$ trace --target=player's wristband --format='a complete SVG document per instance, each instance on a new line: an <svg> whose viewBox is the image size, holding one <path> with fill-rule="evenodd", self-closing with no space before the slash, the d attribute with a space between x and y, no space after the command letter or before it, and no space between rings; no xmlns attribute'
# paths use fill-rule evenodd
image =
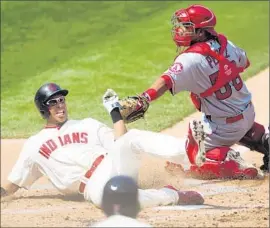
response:
<svg viewBox="0 0 270 228"><path fill-rule="evenodd" d="M116 109L113 109L110 113L113 123L115 123L121 120L123 120L123 119L120 112L119 108L114 108Z"/></svg>
<svg viewBox="0 0 270 228"><path fill-rule="evenodd" d="M142 92L142 96L143 96L150 102L156 99L157 97L157 91L155 89L151 88L147 90L143 93Z"/></svg>

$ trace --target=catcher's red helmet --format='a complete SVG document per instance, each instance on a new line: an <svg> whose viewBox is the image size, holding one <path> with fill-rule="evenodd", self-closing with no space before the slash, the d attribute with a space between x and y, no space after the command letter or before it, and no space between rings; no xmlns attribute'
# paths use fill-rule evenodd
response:
<svg viewBox="0 0 270 228"><path fill-rule="evenodd" d="M180 9L176 11L173 15L171 19L173 26L172 33L173 39L177 46L190 46L190 44L195 35L195 29L200 28L206 29L209 32L214 35L218 35L217 34L214 29L214 28L216 24L216 17L214 13L209 9L201 5L192 5L185 9Z"/></svg>

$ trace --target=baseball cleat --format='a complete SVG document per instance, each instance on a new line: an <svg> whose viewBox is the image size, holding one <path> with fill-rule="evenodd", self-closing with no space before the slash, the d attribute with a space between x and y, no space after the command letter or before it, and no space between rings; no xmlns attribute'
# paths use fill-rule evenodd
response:
<svg viewBox="0 0 270 228"><path fill-rule="evenodd" d="M239 152L232 149L227 153L227 156L225 160L230 161L230 160L234 161L238 164L239 168L239 172L237 174L236 172L236 177L246 179L255 179L253 178L263 179L264 177L264 175L262 171L257 169L254 165L247 163L241 156Z"/></svg>
<svg viewBox="0 0 270 228"><path fill-rule="evenodd" d="M193 137L197 143L198 145L198 152L195 159L195 162L198 167L202 166L206 159L205 157L206 155L206 151L204 142L206 135L205 131L204 130L204 126L201 121L194 120L190 122L190 126L192 133Z"/></svg>
<svg viewBox="0 0 270 228"><path fill-rule="evenodd" d="M204 199L202 195L199 193L195 191L182 191L178 190L172 186L170 185L165 186L165 188L167 188L177 191L179 197L177 205L202 205L204 203Z"/></svg>

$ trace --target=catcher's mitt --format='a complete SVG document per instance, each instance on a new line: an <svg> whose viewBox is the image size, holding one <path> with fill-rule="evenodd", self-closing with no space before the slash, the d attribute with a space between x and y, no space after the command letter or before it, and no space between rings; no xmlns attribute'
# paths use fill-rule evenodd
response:
<svg viewBox="0 0 270 228"><path fill-rule="evenodd" d="M122 116L125 123L130 123L135 121L139 119L144 117L144 115L147 110L149 106L149 102L148 101L145 97L141 96L130 96L132 97L128 97L121 99L119 99L119 102L121 106L120 111Z"/></svg>

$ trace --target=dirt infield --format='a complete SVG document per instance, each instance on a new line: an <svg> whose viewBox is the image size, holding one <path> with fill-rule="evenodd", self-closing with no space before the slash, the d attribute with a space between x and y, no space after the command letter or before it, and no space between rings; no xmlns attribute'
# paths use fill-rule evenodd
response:
<svg viewBox="0 0 270 228"><path fill-rule="evenodd" d="M145 188L157 187L161 187L167 184L172 184L179 188L200 191L205 197L205 204L203 208L185 207L160 207L143 210L139 215L139 220L160 227L269 227L269 174L262 180L244 180L224 181L218 180L206 181L184 178L179 175L171 175L164 171L164 160L143 156L142 161L142 167L140 171L140 185ZM103 213L98 209L78 196L63 196L53 188L47 180L43 178L36 183L30 191L19 190L10 201L1 202L1 227L85 227L104 218ZM265 125L269 125L269 68L250 80L246 83L253 94L253 102L257 113L256 120ZM1 140L1 185L6 182L6 178L18 156L24 139L18 139L16 140ZM199 116L199 113L195 113L169 129L167 129L162 133L173 135L177 137L183 137L186 133L188 121ZM242 152L245 159L259 166L262 160L262 156L258 153L250 151L243 147L235 146Z"/></svg>

